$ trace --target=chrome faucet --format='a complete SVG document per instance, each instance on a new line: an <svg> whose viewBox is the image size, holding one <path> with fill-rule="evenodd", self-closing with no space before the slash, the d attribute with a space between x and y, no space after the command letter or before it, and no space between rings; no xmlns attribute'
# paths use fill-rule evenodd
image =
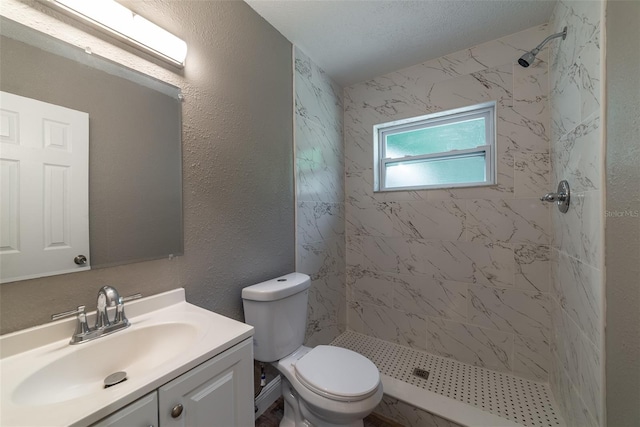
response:
<svg viewBox="0 0 640 427"><path fill-rule="evenodd" d="M116 289L110 286L104 286L98 291L97 302L97 313L95 327L96 330L105 328L111 325L108 314L107 308L115 306L119 303L122 304L122 299ZM128 322L125 316L124 320ZM116 323L114 317L114 324Z"/></svg>
<svg viewBox="0 0 640 427"><path fill-rule="evenodd" d="M75 310L65 312L52 315L52 320L56 320L73 315L77 315L77 322L76 329L71 338L70 344L77 344L89 341L112 333L130 326L130 322L126 317L124 310L124 302L136 299L141 298L141 294L137 294L123 298L119 294L115 288L110 286L104 286L98 291L95 328L89 328L86 317L85 306L80 306ZM112 322L109 317L108 308L116 306L115 314Z"/></svg>

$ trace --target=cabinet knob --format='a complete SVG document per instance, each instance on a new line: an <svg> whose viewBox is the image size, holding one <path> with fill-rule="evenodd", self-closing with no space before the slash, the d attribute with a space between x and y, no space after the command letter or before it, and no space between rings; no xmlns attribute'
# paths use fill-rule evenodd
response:
<svg viewBox="0 0 640 427"><path fill-rule="evenodd" d="M174 406L171 411L171 415L173 418L177 418L182 414L183 410L183 405L181 404L177 404L179 405Z"/></svg>

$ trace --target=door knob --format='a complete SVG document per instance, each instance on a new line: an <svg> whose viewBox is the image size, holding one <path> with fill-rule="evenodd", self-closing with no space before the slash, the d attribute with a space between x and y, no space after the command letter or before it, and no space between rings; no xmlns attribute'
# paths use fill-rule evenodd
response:
<svg viewBox="0 0 640 427"><path fill-rule="evenodd" d="M74 258L74 263L78 265L82 265L86 264L87 260L87 258L83 255L79 255Z"/></svg>

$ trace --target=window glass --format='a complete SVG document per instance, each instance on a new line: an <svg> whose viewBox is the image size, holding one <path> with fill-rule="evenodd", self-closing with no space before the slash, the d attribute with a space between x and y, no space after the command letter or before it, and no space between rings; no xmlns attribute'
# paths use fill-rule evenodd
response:
<svg viewBox="0 0 640 427"><path fill-rule="evenodd" d="M472 106L378 125L374 125L374 191L406 190L490 185L495 183L495 101Z"/></svg>
<svg viewBox="0 0 640 427"><path fill-rule="evenodd" d="M410 187L423 185L423 183L428 182L432 185L436 185L459 184L471 182L479 182L485 180L485 154L481 153L472 157L441 159L434 159L411 162L386 163L386 183L388 188Z"/></svg>
<svg viewBox="0 0 640 427"><path fill-rule="evenodd" d="M388 135L385 139L386 146L385 150L387 158L399 158L407 155L411 156L463 149L474 148L485 144L486 135L485 118L476 118L474 119L440 125Z"/></svg>

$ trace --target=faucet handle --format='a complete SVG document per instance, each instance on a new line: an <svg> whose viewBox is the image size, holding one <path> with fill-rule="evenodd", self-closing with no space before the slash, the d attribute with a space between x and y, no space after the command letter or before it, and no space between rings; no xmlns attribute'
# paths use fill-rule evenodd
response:
<svg viewBox="0 0 640 427"><path fill-rule="evenodd" d="M82 313L85 313L85 306L78 306L77 309L67 311L51 315L51 320L53 321L68 317L74 315Z"/></svg>
<svg viewBox="0 0 640 427"><path fill-rule="evenodd" d="M126 302L142 298L142 294L141 293L138 293L128 296L122 298L122 302Z"/></svg>
<svg viewBox="0 0 640 427"><path fill-rule="evenodd" d="M76 329L73 336L77 336L88 333L90 330L87 322L86 315L85 306L82 305L77 307L77 309L55 314L50 317L54 321L74 315L77 315Z"/></svg>
<svg viewBox="0 0 640 427"><path fill-rule="evenodd" d="M119 297L117 302L116 309L116 314L114 320L114 324L123 323L128 323L128 320L125 315L124 310L124 302L133 300L141 298L142 294L139 293L125 297Z"/></svg>

